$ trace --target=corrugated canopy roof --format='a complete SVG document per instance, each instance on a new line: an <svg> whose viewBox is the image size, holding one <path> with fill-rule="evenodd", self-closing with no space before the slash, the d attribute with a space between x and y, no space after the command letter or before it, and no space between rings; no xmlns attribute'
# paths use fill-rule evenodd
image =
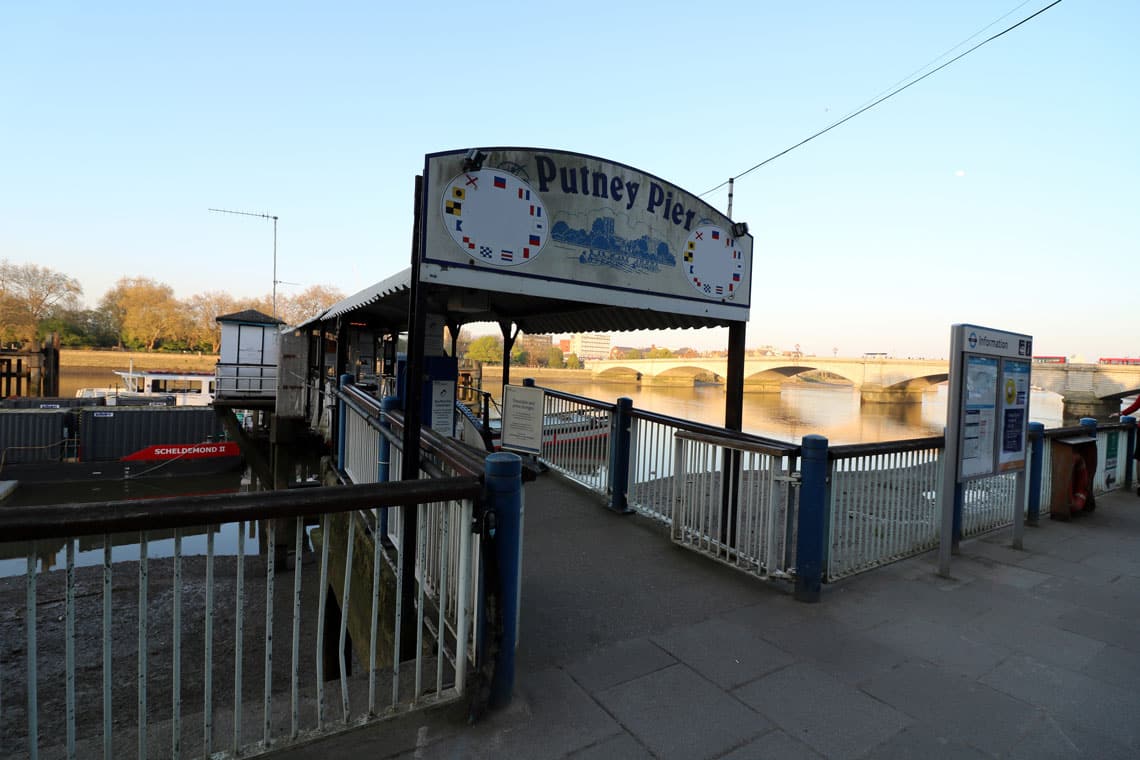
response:
<svg viewBox="0 0 1140 760"><path fill-rule="evenodd" d="M424 289L431 302L429 312L443 314L447 323L466 323L509 321L518 325L523 332L533 334L628 331L650 329L689 328L728 326L731 320L639 308L570 301L533 294L521 294L425 284ZM410 268L347 297L299 326L304 327L346 316L351 320L367 323L370 327L406 331L411 289L411 272Z"/></svg>

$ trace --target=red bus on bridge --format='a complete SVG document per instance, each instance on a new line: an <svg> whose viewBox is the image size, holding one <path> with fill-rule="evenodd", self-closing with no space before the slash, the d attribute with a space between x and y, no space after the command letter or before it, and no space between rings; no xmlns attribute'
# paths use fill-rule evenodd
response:
<svg viewBox="0 0 1140 760"><path fill-rule="evenodd" d="M1066 364L1068 359L1064 356L1037 355L1032 357L1032 362L1038 364Z"/></svg>
<svg viewBox="0 0 1140 760"><path fill-rule="evenodd" d="M1116 365L1140 365L1140 357L1101 357L1097 360L1099 364Z"/></svg>

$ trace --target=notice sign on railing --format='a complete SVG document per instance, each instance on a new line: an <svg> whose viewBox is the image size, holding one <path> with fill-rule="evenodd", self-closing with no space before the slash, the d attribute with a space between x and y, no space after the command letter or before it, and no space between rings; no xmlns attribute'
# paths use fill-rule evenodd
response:
<svg viewBox="0 0 1140 760"><path fill-rule="evenodd" d="M543 430L544 404L544 392L542 388L527 386L505 385L503 389L502 422L502 430L501 445L502 449L534 454L541 453Z"/></svg>

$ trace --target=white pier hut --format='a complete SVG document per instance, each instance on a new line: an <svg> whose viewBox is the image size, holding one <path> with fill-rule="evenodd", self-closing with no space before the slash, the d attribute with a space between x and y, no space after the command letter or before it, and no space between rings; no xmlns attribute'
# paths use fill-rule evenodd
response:
<svg viewBox="0 0 1140 760"><path fill-rule="evenodd" d="M215 399L232 406L233 402L249 400L270 401L274 399L277 388L277 378L281 320L251 309L215 317L221 328L220 358L216 366L216 386Z"/></svg>

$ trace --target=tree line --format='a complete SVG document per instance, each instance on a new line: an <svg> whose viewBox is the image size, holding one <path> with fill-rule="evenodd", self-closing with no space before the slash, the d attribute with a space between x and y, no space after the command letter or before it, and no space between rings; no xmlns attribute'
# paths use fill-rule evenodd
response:
<svg viewBox="0 0 1140 760"><path fill-rule="evenodd" d="M86 308L80 300L84 289L76 278L43 266L1 260L0 265L0 340L6 345L31 345L53 333L59 334L62 347L117 348L136 350L186 350L218 353L221 333L215 317L252 308L268 315L273 314L272 297L238 298L222 291L207 291L182 300L176 297L171 286L146 277L123 277L99 299L96 308ZM287 324L298 324L343 298L339 289L317 284L295 294L276 294L276 316Z"/></svg>

